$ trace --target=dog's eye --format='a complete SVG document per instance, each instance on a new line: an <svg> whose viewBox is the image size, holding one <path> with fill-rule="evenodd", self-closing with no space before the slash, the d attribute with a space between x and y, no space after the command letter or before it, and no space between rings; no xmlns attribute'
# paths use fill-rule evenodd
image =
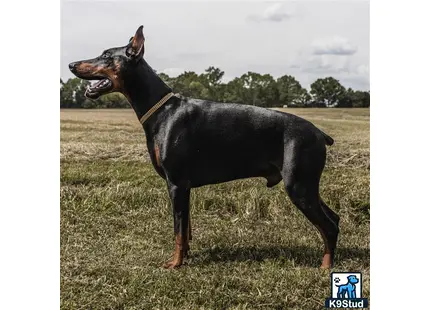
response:
<svg viewBox="0 0 430 310"><path fill-rule="evenodd" d="M106 53L102 55L102 59L103 57L105 59L110 57L110 54L108 53Z"/></svg>

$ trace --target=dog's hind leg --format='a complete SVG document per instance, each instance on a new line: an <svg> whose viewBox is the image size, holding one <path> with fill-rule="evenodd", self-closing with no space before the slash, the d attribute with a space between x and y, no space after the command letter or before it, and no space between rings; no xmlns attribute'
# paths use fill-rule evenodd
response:
<svg viewBox="0 0 430 310"><path fill-rule="evenodd" d="M320 202L322 207L324 211L336 225L338 225L340 220L340 218L333 210L329 208L325 202L320 198Z"/></svg>
<svg viewBox="0 0 430 310"><path fill-rule="evenodd" d="M334 262L334 254L339 230L337 225L329 218L323 210L318 198L317 194L308 191L305 184L301 183L295 183L295 184L286 186L287 191L292 201L318 230L320 233L324 242L325 248L321 268L330 268Z"/></svg>
<svg viewBox="0 0 430 310"><path fill-rule="evenodd" d="M324 242L325 248L321 268L330 268L333 264L335 250L339 231L337 223L324 211L319 194L319 184L320 178L325 162L325 149L316 147L314 148L302 150L298 148L291 148L285 153L284 160L284 165L281 173L284 181L286 190L291 200L294 204L309 220L319 231Z"/></svg>
<svg viewBox="0 0 430 310"><path fill-rule="evenodd" d="M173 210L174 223L175 243L175 251L172 260L163 265L166 268L175 268L180 266L183 264L183 260L187 253L189 249L189 239L190 233L189 228L189 209L190 189L179 187L168 182L168 189L172 204Z"/></svg>

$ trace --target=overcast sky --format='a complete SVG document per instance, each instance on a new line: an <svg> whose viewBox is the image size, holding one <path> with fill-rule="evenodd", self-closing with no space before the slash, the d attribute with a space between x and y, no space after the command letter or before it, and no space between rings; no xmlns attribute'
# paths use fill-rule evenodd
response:
<svg viewBox="0 0 430 310"><path fill-rule="evenodd" d="M369 1L322 1L272 2L177 2L77 1L63 0L61 7L61 77L66 79L72 76L67 67L69 62L98 56L104 49L127 44L129 39L135 32L139 25L144 25L145 43L145 59L155 70L176 76L185 70L200 73L211 65L219 67L224 71L226 82L251 70L262 74L269 73L276 78L285 74L293 75L307 88L315 79L330 76L337 78L344 86L362 90L369 90Z"/></svg>

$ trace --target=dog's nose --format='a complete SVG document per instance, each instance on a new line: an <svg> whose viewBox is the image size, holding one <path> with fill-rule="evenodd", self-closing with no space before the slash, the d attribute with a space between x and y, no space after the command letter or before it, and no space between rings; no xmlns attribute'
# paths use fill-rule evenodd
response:
<svg viewBox="0 0 430 310"><path fill-rule="evenodd" d="M72 72L73 71L76 69L77 63L78 62L73 62L69 64L69 68Z"/></svg>

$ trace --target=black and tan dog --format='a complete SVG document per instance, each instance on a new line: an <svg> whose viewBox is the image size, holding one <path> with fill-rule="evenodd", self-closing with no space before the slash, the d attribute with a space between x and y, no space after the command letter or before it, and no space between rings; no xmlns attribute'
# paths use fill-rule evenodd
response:
<svg viewBox="0 0 430 310"><path fill-rule="evenodd" d="M69 65L71 71L80 78L99 81L87 89L86 96L94 99L111 92L120 92L125 95L143 125L146 136L148 150L155 170L166 181L173 208L176 243L175 252L172 260L165 264L166 268L180 267L187 254L191 233L189 201L191 188L243 178L256 177L263 177L267 179L267 186L271 187L283 180L287 192L292 201L316 227L320 232L324 241L325 249L321 267L326 268L332 265L339 231L338 227L339 217L324 203L319 194L320 177L325 165L326 155L326 145L332 145L334 141L310 122L290 114L253 106L229 103L219 103L200 100L183 99L172 94L172 89L162 81L144 59L144 37L141 26L126 46L106 50L97 58L75 62Z"/></svg>

